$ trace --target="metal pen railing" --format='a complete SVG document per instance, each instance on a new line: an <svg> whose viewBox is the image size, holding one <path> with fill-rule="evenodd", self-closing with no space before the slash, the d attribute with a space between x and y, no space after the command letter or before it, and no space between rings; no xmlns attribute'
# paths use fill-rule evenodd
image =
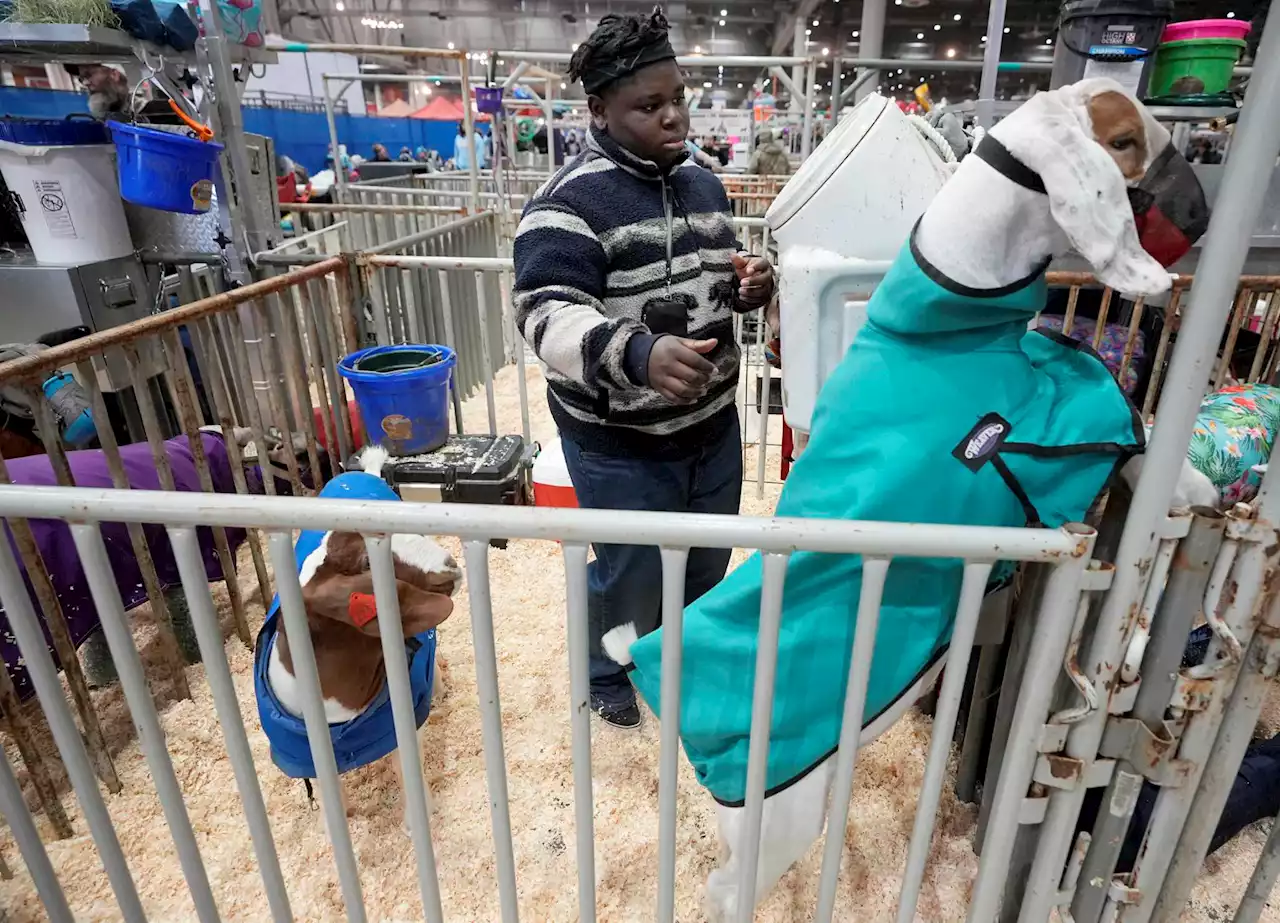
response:
<svg viewBox="0 0 1280 923"><path fill-rule="evenodd" d="M1041 561L1053 569L1041 619L1047 624L1069 624L1081 591L1093 539L1092 529L1014 529L565 510L228 496L216 504L194 504L180 493L158 492L139 504L137 491L0 487L0 516L70 520L98 608L113 624L108 633L136 723L153 731L140 737L199 918L216 921L218 898L211 890L169 755L129 636L97 523L141 520L165 526L173 545L215 693L215 702L275 920L290 920L288 895L234 696L193 529L234 527L269 531L276 586L304 703L304 714L348 919L365 919L359 871L341 798L293 551L293 529L345 530L364 534L370 559L418 879L426 919L443 920L421 769L388 538L393 534L458 535L465 547L476 659L502 920L517 920L519 870L513 859L511 822L505 804L506 767L494 648L493 603L486 567L491 538L560 541L566 570L578 893L581 920L596 919L590 717L587 705L586 566L589 542L653 543L665 547L664 567L673 585L690 547L758 547L767 555L749 760L745 834L735 848L747 856L757 845L764 795L762 782L769 735L768 717L787 558L797 550L867 555L871 565L861 606L839 760L832 816L846 817L883 577L896 557L938 557L968 561L951 656L963 660L987 572L995 560ZM58 687L56 674L10 549L0 547L0 592L51 722L112 887L126 919L141 918L141 905L128 856L117 839ZM904 895L917 890L947 757L947 745L931 746L916 836L924 836L908 867ZM662 881L674 881L676 775L664 770L660 786ZM18 843L54 908L62 891L41 843L24 833ZM1033 656L1047 665L1062 660L1064 633L1046 632L1036 640ZM677 721L681 671L664 673L664 724ZM1008 791L1024 790L1030 780L1031 760L1007 760ZM1016 828L1020 805L1010 800L993 815L994 829ZM664 733L660 765L669 770L677 760L678 738ZM1014 737L1029 754L1036 745L1029 711ZM665 617L678 626L683 599L673 592L665 594ZM660 889L658 916L671 920L674 894L670 886ZM665 633L663 659L670 665L678 650L679 635ZM832 892L839 864L825 863L822 893ZM754 861L743 865L742 894L753 895ZM839 850L845 828L832 824L826 850ZM933 733L949 741L951 728L937 722ZM947 708L959 690L953 682L945 692ZM750 919L753 900L748 900L738 919ZM1047 686L1038 675L1026 685Z"/></svg>

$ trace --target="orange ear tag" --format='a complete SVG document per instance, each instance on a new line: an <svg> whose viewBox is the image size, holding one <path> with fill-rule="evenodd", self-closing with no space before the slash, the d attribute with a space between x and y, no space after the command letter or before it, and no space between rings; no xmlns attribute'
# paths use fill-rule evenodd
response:
<svg viewBox="0 0 1280 923"><path fill-rule="evenodd" d="M362 628L376 618L377 613L375 595L359 592L350 594L349 601L349 614L356 627Z"/></svg>

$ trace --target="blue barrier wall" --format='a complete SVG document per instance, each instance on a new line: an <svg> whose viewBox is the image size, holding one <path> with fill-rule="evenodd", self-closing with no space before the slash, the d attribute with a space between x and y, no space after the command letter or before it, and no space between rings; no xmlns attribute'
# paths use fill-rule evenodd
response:
<svg viewBox="0 0 1280 923"><path fill-rule="evenodd" d="M348 152L370 158L373 143L383 143L394 159L404 145L416 150L420 145L438 151L443 161L452 157L457 123L405 118L386 118L360 115L338 114L335 119L339 142L346 145ZM323 169L329 136L324 114L269 108L242 108L245 130L273 138L277 153L287 156L313 172ZM82 93L0 86L0 115L55 118L88 111L87 100ZM487 133L487 126L481 126L481 133Z"/></svg>

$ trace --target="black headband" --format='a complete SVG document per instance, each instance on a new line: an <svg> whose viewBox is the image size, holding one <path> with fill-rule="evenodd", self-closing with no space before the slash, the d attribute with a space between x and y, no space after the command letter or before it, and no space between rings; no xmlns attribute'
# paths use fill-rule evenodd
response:
<svg viewBox="0 0 1280 923"><path fill-rule="evenodd" d="M675 59L676 54L670 42L665 38L660 41L646 46L636 51L599 64L593 62L582 72L581 81L587 95L597 95L607 86L651 64L666 60Z"/></svg>

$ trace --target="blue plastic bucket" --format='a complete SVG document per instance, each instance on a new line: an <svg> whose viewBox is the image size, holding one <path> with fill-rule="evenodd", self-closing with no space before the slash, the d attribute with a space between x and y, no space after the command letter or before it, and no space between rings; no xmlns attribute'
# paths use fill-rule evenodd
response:
<svg viewBox="0 0 1280 923"><path fill-rule="evenodd" d="M445 346L407 344L367 348L347 356L339 362L339 372L350 384L371 441L377 441L393 455L402 456L431 452L445 444L449 434L448 410L450 379L457 362L455 351Z"/></svg>
<svg viewBox="0 0 1280 923"><path fill-rule="evenodd" d="M109 126L117 149L118 171L121 196L129 202L166 211L188 214L206 213L211 206L215 174L222 145L214 142L203 142L181 135L113 121Z"/></svg>

